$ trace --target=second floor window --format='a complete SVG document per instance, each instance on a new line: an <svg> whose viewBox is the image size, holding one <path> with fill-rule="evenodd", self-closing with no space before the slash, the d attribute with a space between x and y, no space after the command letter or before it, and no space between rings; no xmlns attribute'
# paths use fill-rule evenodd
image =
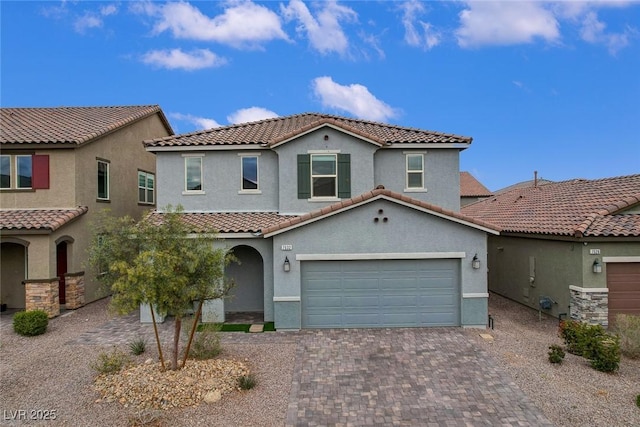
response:
<svg viewBox="0 0 640 427"><path fill-rule="evenodd" d="M242 177L241 190L249 192L253 190L259 190L258 173L258 156L242 156L241 158L242 166Z"/></svg>
<svg viewBox="0 0 640 427"><path fill-rule="evenodd" d="M0 188L5 189L32 189L32 155L0 155Z"/></svg>
<svg viewBox="0 0 640 427"><path fill-rule="evenodd" d="M406 154L406 189L424 189L424 158L423 154Z"/></svg>
<svg viewBox="0 0 640 427"><path fill-rule="evenodd" d="M324 197L337 197L337 159L335 154L327 154L315 155L311 155L311 188L311 198Z"/></svg>
<svg viewBox="0 0 640 427"><path fill-rule="evenodd" d="M98 160L98 172L97 170L98 176L97 175L98 180L97 199L100 200L109 200L110 196L110 187L109 176L110 162L103 160Z"/></svg>
<svg viewBox="0 0 640 427"><path fill-rule="evenodd" d="M138 171L138 199L139 203L148 204L153 204L154 201L155 178L154 174L142 171Z"/></svg>
<svg viewBox="0 0 640 427"><path fill-rule="evenodd" d="M202 157L185 157L185 192L203 192L202 177Z"/></svg>
<svg viewBox="0 0 640 427"><path fill-rule="evenodd" d="M332 153L328 153L314 154L300 154L297 156L298 178L298 199L312 199L351 198L351 175L350 154Z"/></svg>

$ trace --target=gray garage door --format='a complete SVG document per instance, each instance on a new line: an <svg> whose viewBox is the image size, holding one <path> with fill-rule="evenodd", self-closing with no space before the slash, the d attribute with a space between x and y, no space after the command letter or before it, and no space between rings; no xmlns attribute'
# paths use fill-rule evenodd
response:
<svg viewBox="0 0 640 427"><path fill-rule="evenodd" d="M306 261L302 263L302 328L406 327L421 326L460 326L460 293L459 260L438 259L431 260Z"/></svg>

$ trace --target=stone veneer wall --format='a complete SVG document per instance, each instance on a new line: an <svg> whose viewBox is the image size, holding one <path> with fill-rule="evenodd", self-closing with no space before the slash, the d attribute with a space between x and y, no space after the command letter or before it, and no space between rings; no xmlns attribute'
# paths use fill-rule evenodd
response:
<svg viewBox="0 0 640 427"><path fill-rule="evenodd" d="M608 326L608 288L585 288L574 286L570 286L570 315L571 319L591 324L598 324L604 327Z"/></svg>
<svg viewBox="0 0 640 427"><path fill-rule="evenodd" d="M50 318L60 315L59 292L59 282L58 278L53 278L51 279L34 279L26 280L22 283L25 285L25 299L26 311L35 310L42 310L46 312Z"/></svg>
<svg viewBox="0 0 640 427"><path fill-rule="evenodd" d="M69 273L65 274L65 309L76 309L85 305L85 293L84 272Z"/></svg>

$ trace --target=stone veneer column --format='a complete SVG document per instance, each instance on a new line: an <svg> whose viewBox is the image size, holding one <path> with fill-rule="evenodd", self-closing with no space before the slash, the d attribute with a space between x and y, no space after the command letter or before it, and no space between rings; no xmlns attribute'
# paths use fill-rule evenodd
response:
<svg viewBox="0 0 640 427"><path fill-rule="evenodd" d="M50 279L31 279L23 281L25 288L25 292L26 310L42 310L46 312L50 318L60 315L59 292L59 282L58 278L52 278Z"/></svg>
<svg viewBox="0 0 640 427"><path fill-rule="evenodd" d="M608 326L608 288L584 288L576 286L569 286L570 292L570 315L571 319L591 324L598 324L604 327Z"/></svg>
<svg viewBox="0 0 640 427"><path fill-rule="evenodd" d="M65 279L65 309L76 309L85 305L85 295L84 272L67 273L64 275Z"/></svg>

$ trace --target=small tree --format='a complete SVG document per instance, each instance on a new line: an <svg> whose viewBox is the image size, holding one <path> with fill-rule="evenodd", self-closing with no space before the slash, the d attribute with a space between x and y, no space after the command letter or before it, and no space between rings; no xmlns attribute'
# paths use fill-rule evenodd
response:
<svg viewBox="0 0 640 427"><path fill-rule="evenodd" d="M107 214L101 216L94 228L94 233L90 249L90 263L98 272L98 278L112 293L111 305L120 314L130 313L142 304L148 304L161 314L175 316L175 327L172 354L172 369L178 369L179 342L182 319L192 309L194 301L199 301L197 315L199 317L204 300L226 297L233 284L224 280L224 267L234 259L228 251L214 248L216 239L214 230L203 230L195 236L186 223L181 220L182 208L167 206L161 216L148 216L138 223L128 217L116 218ZM151 312L161 364L164 369L164 359L152 308ZM185 350L184 366L197 322L194 322L189 341Z"/></svg>

